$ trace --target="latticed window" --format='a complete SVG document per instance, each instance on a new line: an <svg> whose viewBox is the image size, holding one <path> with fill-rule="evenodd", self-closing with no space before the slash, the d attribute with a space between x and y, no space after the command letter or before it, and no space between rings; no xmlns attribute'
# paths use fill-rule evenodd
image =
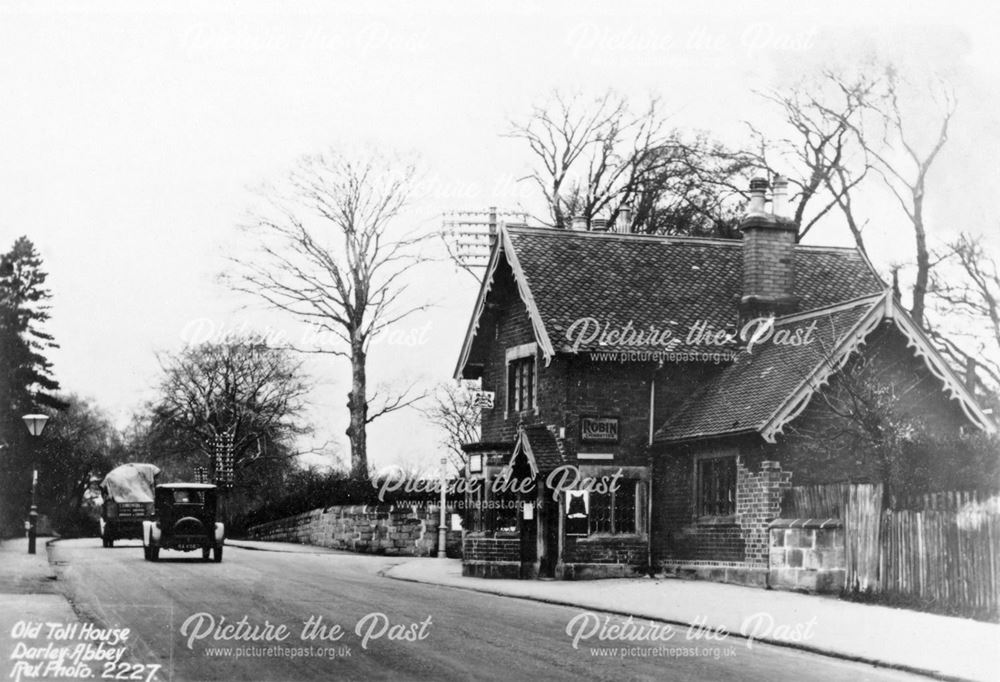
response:
<svg viewBox="0 0 1000 682"><path fill-rule="evenodd" d="M526 410L533 409L535 405L535 364L534 357L525 357L510 361L508 368L508 411L515 413Z"/></svg>
<svg viewBox="0 0 1000 682"><path fill-rule="evenodd" d="M592 493L590 496L590 519L589 530L591 534L600 533L612 533L612 498L611 494L598 494Z"/></svg>
<svg viewBox="0 0 1000 682"><path fill-rule="evenodd" d="M590 498L589 529L590 534L602 533L613 534L631 534L636 533L636 481L624 479L619 482L617 490L605 494L591 493Z"/></svg>
<svg viewBox="0 0 1000 682"><path fill-rule="evenodd" d="M636 483L625 480L613 494L613 522L614 528L613 532L621 534L630 534L636 532Z"/></svg>
<svg viewBox="0 0 1000 682"><path fill-rule="evenodd" d="M697 489L698 493L697 512L698 516L730 516L735 514L736 508L736 456L731 456L700 459L697 463Z"/></svg>
<svg viewBox="0 0 1000 682"><path fill-rule="evenodd" d="M492 532L510 532L517 531L519 502L517 494L509 490L501 489L483 496L482 507L483 529Z"/></svg>

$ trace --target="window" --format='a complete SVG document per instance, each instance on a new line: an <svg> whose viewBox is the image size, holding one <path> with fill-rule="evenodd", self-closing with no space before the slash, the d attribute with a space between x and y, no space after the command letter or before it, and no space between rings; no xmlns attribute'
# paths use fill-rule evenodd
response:
<svg viewBox="0 0 1000 682"><path fill-rule="evenodd" d="M510 361L508 368L508 411L515 414L522 411L535 408L535 362L534 357L525 357Z"/></svg>
<svg viewBox="0 0 1000 682"><path fill-rule="evenodd" d="M730 516L735 514L736 508L736 456L723 456L700 459L696 461L697 473L697 516Z"/></svg>
<svg viewBox="0 0 1000 682"><path fill-rule="evenodd" d="M173 495L174 503L177 504L203 504L203 497L201 491L176 490Z"/></svg>
<svg viewBox="0 0 1000 682"><path fill-rule="evenodd" d="M485 508L483 511L484 529L493 532L516 532L518 528L518 514L519 504L518 495L512 491L504 489L493 492L491 488L488 499L484 504Z"/></svg>
<svg viewBox="0 0 1000 682"><path fill-rule="evenodd" d="M637 481L624 479L619 482L617 490L605 494L589 493L589 534L633 534L637 533L636 524L636 493Z"/></svg>

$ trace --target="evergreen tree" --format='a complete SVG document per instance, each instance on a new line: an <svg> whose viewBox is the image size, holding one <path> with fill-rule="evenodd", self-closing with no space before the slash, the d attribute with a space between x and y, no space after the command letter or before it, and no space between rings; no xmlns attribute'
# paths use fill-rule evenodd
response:
<svg viewBox="0 0 1000 682"><path fill-rule="evenodd" d="M0 256L0 472L3 478L0 488L4 493L0 503L0 531L10 531L23 516L30 485L31 457L27 432L21 420L22 415L52 409L62 409L66 404L53 393L60 388L52 373L52 365L45 353L57 347L52 336L42 329L49 316L50 291L45 286L47 275L42 268L42 260L27 236L17 239L10 250Z"/></svg>

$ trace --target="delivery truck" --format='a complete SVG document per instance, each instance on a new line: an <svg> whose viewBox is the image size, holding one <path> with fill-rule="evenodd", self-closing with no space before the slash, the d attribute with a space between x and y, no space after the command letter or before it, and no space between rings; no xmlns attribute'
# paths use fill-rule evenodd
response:
<svg viewBox="0 0 1000 682"><path fill-rule="evenodd" d="M118 539L143 539L143 522L152 518L154 514L154 491L160 470L156 465L140 463L129 463L116 467L107 474L100 485L103 499L100 527L103 546L109 549Z"/></svg>

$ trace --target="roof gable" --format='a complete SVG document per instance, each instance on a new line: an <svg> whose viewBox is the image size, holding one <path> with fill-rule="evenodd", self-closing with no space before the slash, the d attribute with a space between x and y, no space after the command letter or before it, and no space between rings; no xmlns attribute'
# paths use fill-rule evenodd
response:
<svg viewBox="0 0 1000 682"><path fill-rule="evenodd" d="M971 423L988 432L994 432L995 426L953 371L888 291L878 296L869 297L822 309L785 317L776 321L776 329L815 328L813 343L798 346L771 344L740 352L733 363L705 385L681 407L653 437L656 442L680 441L757 432L768 442L775 442L777 435L807 407L812 397L860 348L883 320L891 320L907 340L907 345L941 383L947 396L957 402Z"/></svg>
<svg viewBox="0 0 1000 682"><path fill-rule="evenodd" d="M562 445L550 428L542 424L521 425L509 464L510 468L514 466L515 461L519 455L523 454L526 458L533 476L550 472L566 463L566 456Z"/></svg>
<svg viewBox="0 0 1000 682"><path fill-rule="evenodd" d="M531 291L524 277L519 260L511 245L506 229L501 229L496 245L493 249L482 281L472 317L468 326L456 369L453 376L457 379L463 378L479 330L487 299L494 287L499 269L503 261L509 266L513 275L518 293L524 303L529 315L534 337L548 363L553 354L552 345L540 316Z"/></svg>

